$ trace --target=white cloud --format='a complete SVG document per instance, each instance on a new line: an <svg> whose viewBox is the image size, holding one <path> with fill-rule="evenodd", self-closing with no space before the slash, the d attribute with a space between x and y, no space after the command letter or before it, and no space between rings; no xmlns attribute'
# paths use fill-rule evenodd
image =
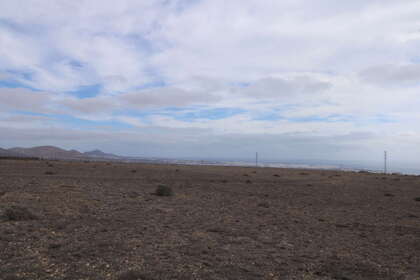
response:
<svg viewBox="0 0 420 280"><path fill-rule="evenodd" d="M190 140L205 143L208 138L218 137L206 147L222 146L233 139L244 142L261 141L267 150L275 146L276 135L283 139L281 143L292 151L298 150L291 141L326 152L331 150L335 140L340 147L348 147L345 135L366 151L390 144L412 149L418 139L420 72L418 51L420 47L420 7L417 0L360 0L340 2L330 0L258 1L243 0L161 1L63 1L16 0L0 2L0 113L4 114L2 126L37 127L40 131L26 134L20 131L16 136L38 139L48 126L58 127L69 125L56 118L40 118L18 115L17 111L54 114L92 121L119 122L133 126L127 135L136 139L140 130L157 133L159 141L163 146L175 143L179 148ZM199 114L200 110L215 110L234 107L239 113L212 119ZM74 97L69 92L88 85L100 85L98 96ZM8 87L4 81L21 84L35 90ZM180 112L163 112L168 107L176 107ZM155 141L142 135L142 143ZM188 120L187 113L198 116ZM66 136L68 131L64 129L59 132ZM300 135L296 139L284 135ZM354 137L371 133L369 137ZM410 144L402 143L405 136ZM186 146L181 151L188 153Z"/></svg>

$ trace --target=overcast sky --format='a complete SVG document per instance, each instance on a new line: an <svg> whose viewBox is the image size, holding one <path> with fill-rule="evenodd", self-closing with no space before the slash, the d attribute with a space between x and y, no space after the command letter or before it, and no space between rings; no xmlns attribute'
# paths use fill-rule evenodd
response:
<svg viewBox="0 0 420 280"><path fill-rule="evenodd" d="M289 159L380 160L384 150L389 150L395 160L420 163L420 33L420 0L358 0L346 1L324 0L122 0L118 1L15 0L0 2L0 147L54 145L83 151L96 148L125 155L176 157L252 157L258 149L262 157L281 160Z"/></svg>

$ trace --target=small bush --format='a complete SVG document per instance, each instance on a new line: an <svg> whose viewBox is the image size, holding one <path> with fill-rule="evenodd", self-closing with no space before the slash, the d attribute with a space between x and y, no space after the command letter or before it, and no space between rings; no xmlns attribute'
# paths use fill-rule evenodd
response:
<svg viewBox="0 0 420 280"><path fill-rule="evenodd" d="M138 271L132 270L130 270L119 275L118 280L152 280L153 278Z"/></svg>
<svg viewBox="0 0 420 280"><path fill-rule="evenodd" d="M266 202L261 202L256 206L264 208L268 208L271 206Z"/></svg>
<svg viewBox="0 0 420 280"><path fill-rule="evenodd" d="M251 184L253 182L250 180L246 180L247 185L248 184Z"/></svg>
<svg viewBox="0 0 420 280"><path fill-rule="evenodd" d="M418 202L420 202L420 197L416 197L414 200Z"/></svg>
<svg viewBox="0 0 420 280"><path fill-rule="evenodd" d="M5 218L9 221L18 221L33 220L38 218L33 214L26 208L18 206L12 206L5 210L4 214Z"/></svg>
<svg viewBox="0 0 420 280"><path fill-rule="evenodd" d="M276 174L272 175L275 177L280 177L280 175Z"/></svg>
<svg viewBox="0 0 420 280"><path fill-rule="evenodd" d="M127 196L131 198L137 198L141 195L137 192L133 191L128 193L127 192Z"/></svg>
<svg viewBox="0 0 420 280"><path fill-rule="evenodd" d="M43 174L48 175L54 175L55 173L51 171L47 171Z"/></svg>
<svg viewBox="0 0 420 280"><path fill-rule="evenodd" d="M136 173L138 171L134 169L130 171L132 172L130 173Z"/></svg>
<svg viewBox="0 0 420 280"><path fill-rule="evenodd" d="M50 244L49 244L48 248L54 250L54 249L58 249L62 247L62 244L58 243L52 243Z"/></svg>
<svg viewBox="0 0 420 280"><path fill-rule="evenodd" d="M158 196L172 196L173 194L173 192L171 188L165 185L159 185L156 190L155 193Z"/></svg>

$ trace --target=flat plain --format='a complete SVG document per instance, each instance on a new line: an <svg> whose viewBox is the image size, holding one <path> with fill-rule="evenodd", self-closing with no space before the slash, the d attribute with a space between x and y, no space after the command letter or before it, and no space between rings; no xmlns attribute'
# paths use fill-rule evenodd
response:
<svg viewBox="0 0 420 280"><path fill-rule="evenodd" d="M118 280L187 279L385 279L420 280L420 176L391 175L335 171L242 167L168 165L108 162L78 162L31 160L0 160L0 279L114 279ZM154 192L159 185L165 185L173 189L173 196L157 196Z"/></svg>

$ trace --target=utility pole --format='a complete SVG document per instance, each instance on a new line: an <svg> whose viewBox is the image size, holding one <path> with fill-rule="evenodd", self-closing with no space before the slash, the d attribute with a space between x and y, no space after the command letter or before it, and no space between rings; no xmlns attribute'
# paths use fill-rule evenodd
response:
<svg viewBox="0 0 420 280"><path fill-rule="evenodd" d="M387 174L387 151L384 151L384 173Z"/></svg>
<svg viewBox="0 0 420 280"><path fill-rule="evenodd" d="M258 152L256 152L255 162L255 166L258 167Z"/></svg>

